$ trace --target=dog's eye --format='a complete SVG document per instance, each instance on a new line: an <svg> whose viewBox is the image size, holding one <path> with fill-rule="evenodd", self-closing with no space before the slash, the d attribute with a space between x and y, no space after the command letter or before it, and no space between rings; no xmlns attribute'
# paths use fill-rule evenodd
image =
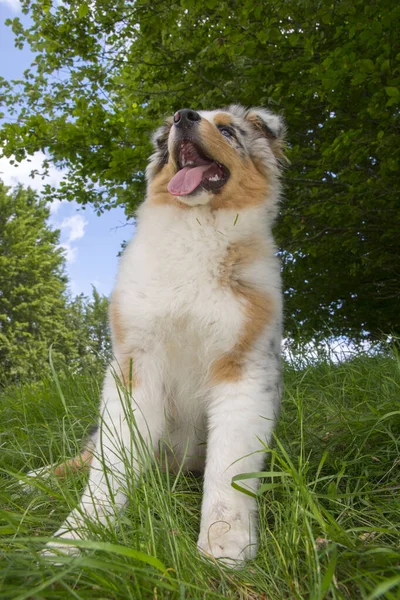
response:
<svg viewBox="0 0 400 600"><path fill-rule="evenodd" d="M231 138L234 137L234 133L232 129L232 128L226 126L222 126L217 128L219 129L219 130L223 136L227 138Z"/></svg>

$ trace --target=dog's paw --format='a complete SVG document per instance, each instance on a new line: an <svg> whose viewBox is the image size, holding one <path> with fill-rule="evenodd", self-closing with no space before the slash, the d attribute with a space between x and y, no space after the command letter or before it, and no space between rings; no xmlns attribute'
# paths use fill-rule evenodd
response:
<svg viewBox="0 0 400 600"><path fill-rule="evenodd" d="M55 535L54 539L47 543L44 549L40 551L40 556L47 561L51 562L54 566L59 566L65 563L65 560L59 561L60 557L68 557L79 556L81 553L80 549L74 543L74 541L83 539L76 531L67 531L64 529L60 529Z"/></svg>
<svg viewBox="0 0 400 600"><path fill-rule="evenodd" d="M63 556L66 557L76 556L80 554L79 541L85 538L86 531L82 529L81 524L77 520L75 514L72 512L68 519L54 535L54 537L46 544L45 548L41 551L40 555L45 559L51 560L52 564L62 564L63 560L61 563L57 563L57 557Z"/></svg>
<svg viewBox="0 0 400 600"><path fill-rule="evenodd" d="M242 521L234 521L230 523L226 521L216 521L203 530L200 534L198 542L198 548L206 557L217 559L227 566L234 568L241 568L245 561L254 557L257 550L257 545L255 539L251 539L249 529L243 525Z"/></svg>
<svg viewBox="0 0 400 600"><path fill-rule="evenodd" d="M53 566L61 566L66 563L64 561L60 561L60 557L72 557L80 555L80 550L75 545L58 543L55 541L47 543L45 548L40 552L40 556L45 560L52 563Z"/></svg>

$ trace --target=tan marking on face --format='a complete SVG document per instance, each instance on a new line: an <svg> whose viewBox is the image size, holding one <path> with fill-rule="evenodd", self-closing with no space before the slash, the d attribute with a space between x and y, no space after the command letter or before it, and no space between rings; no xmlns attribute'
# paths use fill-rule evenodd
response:
<svg viewBox="0 0 400 600"><path fill-rule="evenodd" d="M113 337L115 341L118 345L122 345L124 341L125 337L125 332L124 328L122 324L122 320L118 304L117 296L114 292L111 298L109 310L109 317L110 325Z"/></svg>
<svg viewBox="0 0 400 600"><path fill-rule="evenodd" d="M213 159L222 164L230 171L230 177L226 184L211 198L210 206L214 211L221 208L232 209L242 209L253 206L259 206L265 202L269 189L269 185L266 175L259 170L249 157L244 158L221 136L216 127L203 118L199 124L200 141L206 153L210 155Z"/></svg>
<svg viewBox="0 0 400 600"><path fill-rule="evenodd" d="M250 159L248 159L235 168L234 172L230 171L230 178L221 191L213 196L211 203L211 208L215 210L224 208L227 209L235 209L239 210L262 205L266 200L269 189L269 185L267 179Z"/></svg>
<svg viewBox="0 0 400 600"><path fill-rule="evenodd" d="M82 451L79 455L72 459L70 459L59 465L54 469L54 476L60 479L62 479L69 473L80 471L87 471L91 464L93 458L93 454L92 450L87 449Z"/></svg>
<svg viewBox="0 0 400 600"><path fill-rule="evenodd" d="M250 263L262 254L263 250L255 245L245 245L237 244L229 248L222 267L222 276L219 282L224 286L229 286L234 295L245 308L245 324L237 342L232 350L224 354L213 363L211 370L211 379L213 383L239 380L242 374L246 354L251 350L258 337L264 329L273 319L275 307L271 296L266 292L249 287L237 277L240 271L240 267Z"/></svg>
<svg viewBox="0 0 400 600"><path fill-rule="evenodd" d="M214 121L215 125L220 126L227 125L231 125L232 123L232 118L229 114L225 113L217 113L214 117Z"/></svg>
<svg viewBox="0 0 400 600"><path fill-rule="evenodd" d="M225 165L231 170L240 165L241 161L239 156L226 139L221 135L216 126L203 117L198 124L198 141L205 151L212 159Z"/></svg>

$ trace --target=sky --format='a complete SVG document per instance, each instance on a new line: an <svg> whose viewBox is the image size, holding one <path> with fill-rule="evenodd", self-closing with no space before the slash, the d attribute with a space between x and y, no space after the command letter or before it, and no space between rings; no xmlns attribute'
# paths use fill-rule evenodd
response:
<svg viewBox="0 0 400 600"><path fill-rule="evenodd" d="M135 228L132 223L127 224L123 209L115 208L98 217L93 209L89 207L83 210L74 202L56 202L50 205L51 214L49 222L52 227L61 230L60 244L65 250L67 272L69 276L71 295L83 293L90 296L93 284L99 292L108 296L112 291L118 264L117 256L123 241L129 240ZM34 56L26 45L22 51L14 48L14 37L11 29L4 24L5 19L19 17L24 24L28 19L21 13L19 0L0 0L0 76L7 80L22 78L23 71L30 66ZM30 157L31 162L24 161L15 167L5 158L0 158L0 177L6 185L13 186L19 183L39 191L46 182L55 186L62 180L63 172L52 167L48 178L43 181L39 178L32 179L29 175L32 170L41 166L43 154L39 152Z"/></svg>

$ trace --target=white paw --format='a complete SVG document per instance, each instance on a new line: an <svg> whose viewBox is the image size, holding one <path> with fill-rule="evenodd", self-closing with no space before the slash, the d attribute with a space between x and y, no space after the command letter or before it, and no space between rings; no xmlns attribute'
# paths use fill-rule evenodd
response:
<svg viewBox="0 0 400 600"><path fill-rule="evenodd" d="M61 556L76 556L80 554L80 550L73 542L76 540L80 540L83 538L74 530L68 529L64 526L56 532L53 540L47 543L45 548L39 554L44 558L50 560L55 565L59 565L64 563L57 562L57 558Z"/></svg>
<svg viewBox="0 0 400 600"><path fill-rule="evenodd" d="M80 550L74 545L70 544L57 543L56 541L47 543L45 548L40 552L41 557L51 562L55 566L60 566L64 564L64 562L57 562L60 556L68 557L76 556L80 554Z"/></svg>
<svg viewBox="0 0 400 600"><path fill-rule="evenodd" d="M257 546L255 534L250 535L249 528L244 526L242 520L237 520L230 523L220 520L213 523L207 528L203 527L198 540L198 549L206 556L221 560L226 565L235 568L239 568L243 565L244 561L254 557L257 550Z"/></svg>

